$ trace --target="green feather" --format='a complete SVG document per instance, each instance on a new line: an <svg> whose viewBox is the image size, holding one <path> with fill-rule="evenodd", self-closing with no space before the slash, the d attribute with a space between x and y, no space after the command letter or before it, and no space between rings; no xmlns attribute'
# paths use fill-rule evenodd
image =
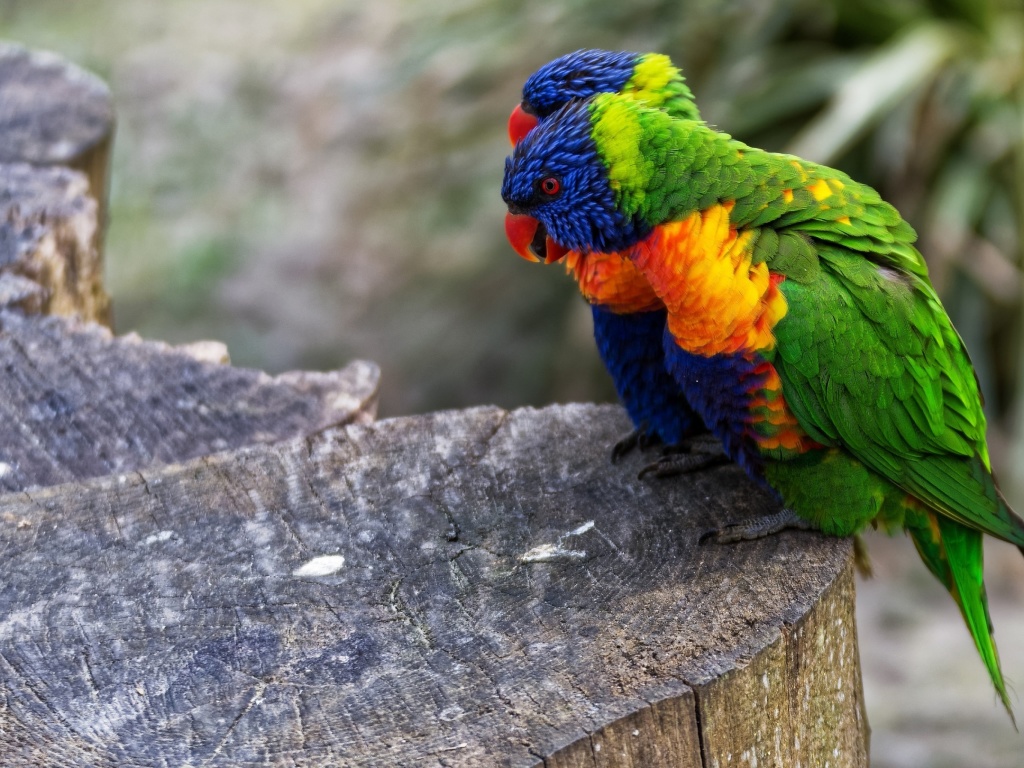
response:
<svg viewBox="0 0 1024 768"><path fill-rule="evenodd" d="M1001 672L998 654L992 635L992 626L983 578L983 558L982 535L976 530L936 515L922 512L908 512L904 523L924 563L949 592L957 603L968 628L1000 698L1010 717L1016 725L1004 679Z"/></svg>

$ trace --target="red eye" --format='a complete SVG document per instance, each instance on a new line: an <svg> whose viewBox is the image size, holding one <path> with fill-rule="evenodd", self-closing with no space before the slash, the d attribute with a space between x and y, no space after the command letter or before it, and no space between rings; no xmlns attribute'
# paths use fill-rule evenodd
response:
<svg viewBox="0 0 1024 768"><path fill-rule="evenodd" d="M556 195L560 191L561 185L559 179L555 177L547 177L540 181L539 188L545 195L552 196Z"/></svg>

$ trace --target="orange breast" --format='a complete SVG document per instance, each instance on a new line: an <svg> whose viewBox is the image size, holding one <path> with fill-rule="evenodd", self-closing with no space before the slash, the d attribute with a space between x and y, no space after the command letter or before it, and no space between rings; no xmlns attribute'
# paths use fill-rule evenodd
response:
<svg viewBox="0 0 1024 768"><path fill-rule="evenodd" d="M582 294L589 303L603 306L618 314L624 314L654 310L663 307L662 303L641 271L624 255L617 253L589 253L569 252L565 258L566 270L576 279Z"/></svg>
<svg viewBox="0 0 1024 768"><path fill-rule="evenodd" d="M660 226L645 240L630 251L630 258L668 310L668 327L682 348L692 353L707 356L773 349L775 341L772 329L787 311L786 301L778 286L779 278L770 274L766 263L751 264L755 232L739 232L730 225L729 216L733 203L724 203L693 214L683 220Z"/></svg>

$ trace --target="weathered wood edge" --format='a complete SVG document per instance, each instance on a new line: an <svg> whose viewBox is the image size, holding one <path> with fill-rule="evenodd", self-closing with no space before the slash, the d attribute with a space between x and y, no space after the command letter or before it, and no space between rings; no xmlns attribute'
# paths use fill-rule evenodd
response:
<svg viewBox="0 0 1024 768"><path fill-rule="evenodd" d="M32 316L0 311L0 365L6 373L0 380L0 490L11 491L133 471L162 464L175 463L252 444L288 440L342 424L371 422L376 414L380 372L376 364L356 360L340 370L328 372L290 372L274 376L259 371L212 363L195 355L216 353L222 345L187 345L182 350L160 342L145 341L136 336L116 337L103 326L66 318Z"/></svg>
<svg viewBox="0 0 1024 768"><path fill-rule="evenodd" d="M825 766L868 765L869 730L864 708L862 683L856 642L854 569L852 559L807 614L794 623L787 622L780 627L780 639L722 677L692 685L697 701L705 766L728 765L738 758L751 764ZM782 706L772 691L781 688L785 693ZM836 716L845 708L854 712L854 717Z"/></svg>
<svg viewBox="0 0 1024 768"><path fill-rule="evenodd" d="M779 624L778 638L751 657L735 656L735 668L715 677L682 680L646 697L647 705L542 758L543 768L644 768L648 766L697 766L708 768L731 765L816 766L868 766L870 739L858 655L854 609L855 571L852 558L807 613L795 621ZM836 716L850 697L856 704L854 717ZM786 692L782 709L778 696L770 691L780 688Z"/></svg>

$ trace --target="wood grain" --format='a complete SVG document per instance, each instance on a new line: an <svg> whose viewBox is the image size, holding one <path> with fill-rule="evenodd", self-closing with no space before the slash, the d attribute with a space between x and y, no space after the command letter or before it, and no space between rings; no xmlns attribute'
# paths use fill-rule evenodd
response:
<svg viewBox="0 0 1024 768"><path fill-rule="evenodd" d="M100 231L96 202L90 193L87 180L83 174L63 168L38 168L24 163L0 164L0 307L17 309L27 313L39 313L73 317L110 324L110 301L103 287L102 261L99 250Z"/></svg>

